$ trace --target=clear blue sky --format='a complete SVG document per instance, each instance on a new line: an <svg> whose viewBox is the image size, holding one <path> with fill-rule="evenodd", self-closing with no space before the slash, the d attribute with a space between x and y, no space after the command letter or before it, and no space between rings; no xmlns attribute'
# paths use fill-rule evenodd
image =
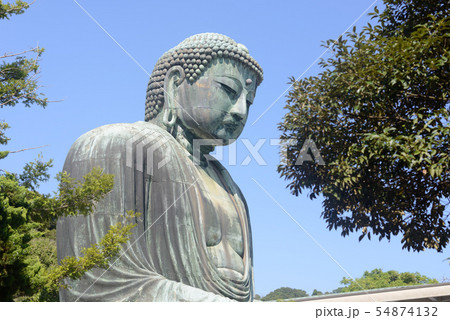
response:
<svg viewBox="0 0 450 320"><path fill-rule="evenodd" d="M1 52L19 52L38 44L46 49L42 58L40 83L44 86L41 90L51 100L63 100L51 104L44 110L38 107L26 108L22 106L0 110L0 117L9 123L10 150L49 145L44 148L11 155L1 163L2 169L18 172L26 162L35 158L41 153L45 159L54 159L53 177L62 168L65 157L72 143L82 134L94 128L105 124L143 120L145 95L148 78L157 59L167 50L193 34L205 32L222 33L247 46L251 54L264 69L265 79L259 88L246 127L241 138L247 138L254 146L260 138L271 139L280 137L277 127L283 116L288 78L315 74L319 71L314 61L325 51L320 42L340 36L375 0L363 0L215 1L95 1L79 0L80 4L117 40L142 67L138 66L73 0L37 0L25 14L0 22ZM286 183L277 175L278 149L267 141L259 150L268 165L258 165L254 159L246 166L239 165L249 153L241 142L237 141L238 165L228 165L225 157L224 163L242 190L249 204L253 234L255 282L256 293L263 295L282 286L303 289L310 293L315 289L323 291L336 289L344 276L360 277L365 270L380 268L386 271L391 270L418 272L437 279L450 278L450 266L444 259L450 256L449 249L440 254L432 251L415 253L402 250L400 239L358 242L358 236L341 237L339 230L328 231L321 217L321 199L311 200L305 195L294 197L285 188ZM42 191L51 192L57 188L54 180L42 187ZM365 14L355 25L360 28L369 20ZM266 194L256 182L266 189L285 211ZM299 226L284 212L286 211L297 221ZM262 113L272 105L261 118Z"/></svg>

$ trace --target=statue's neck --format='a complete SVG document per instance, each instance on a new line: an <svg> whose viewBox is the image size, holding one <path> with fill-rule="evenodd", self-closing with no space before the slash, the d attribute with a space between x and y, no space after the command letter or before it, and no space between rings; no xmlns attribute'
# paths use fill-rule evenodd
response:
<svg viewBox="0 0 450 320"><path fill-rule="evenodd" d="M216 145L204 145L198 141L196 141L200 143L195 143L196 137L177 120L173 126L174 127L168 127L163 120L162 111L158 116L158 117L150 121L167 130L191 155L196 155L194 148L200 148L199 152L201 157L204 158L204 156L214 151Z"/></svg>
<svg viewBox="0 0 450 320"><path fill-rule="evenodd" d="M215 147L214 145L204 145L200 143L195 143L195 136L189 131L185 129L182 125L177 123L174 127L172 134L179 143L192 155L196 155L200 154L201 156L206 155L214 151ZM200 148L199 151L194 150L194 148ZM196 141L199 142L201 141Z"/></svg>
<svg viewBox="0 0 450 320"><path fill-rule="evenodd" d="M195 141L196 137L192 134L190 130L185 128L181 122L177 120L171 128L164 122L163 113L161 112L156 118L149 121L168 131L192 156L196 156L200 155L200 161L206 160L204 156L214 151L215 145L203 144L199 141ZM193 149L195 148L200 148L200 152Z"/></svg>

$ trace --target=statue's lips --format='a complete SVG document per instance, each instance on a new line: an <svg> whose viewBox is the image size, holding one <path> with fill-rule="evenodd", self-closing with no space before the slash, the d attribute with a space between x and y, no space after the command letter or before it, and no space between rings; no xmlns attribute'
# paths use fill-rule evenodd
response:
<svg viewBox="0 0 450 320"><path fill-rule="evenodd" d="M226 130L232 132L236 131L238 127L237 125L225 125Z"/></svg>
<svg viewBox="0 0 450 320"><path fill-rule="evenodd" d="M240 126L240 124L235 122L236 121L231 121L233 122L224 122L223 127L224 125L225 130L231 133L236 131Z"/></svg>

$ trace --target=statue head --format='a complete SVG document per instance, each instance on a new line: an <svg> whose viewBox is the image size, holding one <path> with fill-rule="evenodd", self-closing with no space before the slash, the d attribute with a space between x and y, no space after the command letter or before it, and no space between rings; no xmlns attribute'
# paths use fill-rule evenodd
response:
<svg viewBox="0 0 450 320"><path fill-rule="evenodd" d="M240 135L247 119L248 109L253 101L257 87L263 79L263 73L261 68L255 60L250 56L246 47L223 35L211 33L205 33L189 37L175 47L166 52L158 61L152 73L148 86L147 92L145 120L164 125L169 131L178 126L182 127L183 134L193 139L214 139L221 140L223 144L227 144Z"/></svg>

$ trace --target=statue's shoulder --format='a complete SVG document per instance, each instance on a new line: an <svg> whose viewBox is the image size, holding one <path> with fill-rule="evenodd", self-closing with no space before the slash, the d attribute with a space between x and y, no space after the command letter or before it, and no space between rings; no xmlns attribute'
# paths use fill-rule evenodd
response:
<svg viewBox="0 0 450 320"><path fill-rule="evenodd" d="M80 136L73 144L66 158L66 162L81 161L91 159L96 159L108 157L110 159L122 157L127 145L132 145L137 143L145 137L146 140L154 138L157 139L162 136L170 136L168 132L156 125L148 122L141 121L133 123L120 123L105 125L94 129Z"/></svg>
<svg viewBox="0 0 450 320"><path fill-rule="evenodd" d="M141 135L145 133L151 133L156 132L162 134L169 134L165 130L151 123L142 121L139 121L134 123L118 123L105 125L91 130L87 132L81 136L77 139L76 143L96 142L107 141L120 143L122 141L126 141L131 138L135 137L137 135Z"/></svg>

